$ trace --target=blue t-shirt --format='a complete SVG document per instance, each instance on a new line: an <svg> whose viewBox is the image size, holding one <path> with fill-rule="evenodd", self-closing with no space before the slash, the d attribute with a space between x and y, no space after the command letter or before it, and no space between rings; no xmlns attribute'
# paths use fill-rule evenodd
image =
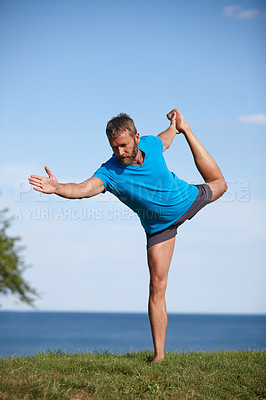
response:
<svg viewBox="0 0 266 400"><path fill-rule="evenodd" d="M138 214L142 225L146 232L150 234L163 230L179 219L188 209L195 200L198 194L198 188L180 179L172 172L167 167L163 154L163 144L161 138L157 136L142 136L138 145L139 149L145 153L144 161L142 165L123 165L114 155L97 170L93 176L100 178L105 186L104 192L109 191L130 208Z"/></svg>

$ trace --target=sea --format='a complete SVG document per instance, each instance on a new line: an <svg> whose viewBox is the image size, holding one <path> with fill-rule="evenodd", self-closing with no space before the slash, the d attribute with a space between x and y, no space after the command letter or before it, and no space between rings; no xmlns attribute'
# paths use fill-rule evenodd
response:
<svg viewBox="0 0 266 400"><path fill-rule="evenodd" d="M54 312L32 311L26 312L0 311L0 357L8 357L26 355L31 356L41 352L63 352L67 353L80 352L105 352L119 354L126 352L149 350L153 348L148 316L140 313L102 313L80 312ZM225 315L181 314L169 314L165 350L179 352L204 352L238 350L244 350L257 351L266 349L266 315Z"/></svg>

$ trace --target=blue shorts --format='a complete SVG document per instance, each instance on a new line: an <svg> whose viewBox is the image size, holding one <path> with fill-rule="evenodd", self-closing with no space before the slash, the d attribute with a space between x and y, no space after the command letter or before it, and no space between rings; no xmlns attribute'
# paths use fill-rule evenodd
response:
<svg viewBox="0 0 266 400"><path fill-rule="evenodd" d="M210 187L205 183L203 184L195 185L199 190L198 196L187 211L175 222L164 230L150 234L146 232L147 242L147 248L170 239L176 236L177 232L177 228L187 220L192 219L197 213L199 211L211 201L212 197L212 191Z"/></svg>

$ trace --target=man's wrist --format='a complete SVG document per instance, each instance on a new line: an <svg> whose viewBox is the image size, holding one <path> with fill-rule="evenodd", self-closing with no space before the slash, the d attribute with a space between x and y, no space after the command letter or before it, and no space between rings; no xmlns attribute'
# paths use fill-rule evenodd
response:
<svg viewBox="0 0 266 400"><path fill-rule="evenodd" d="M168 129L168 131L172 134L177 134L178 132L177 128L174 126L170 126Z"/></svg>
<svg viewBox="0 0 266 400"><path fill-rule="evenodd" d="M54 194L59 194L60 187L60 183L59 182L54 192Z"/></svg>

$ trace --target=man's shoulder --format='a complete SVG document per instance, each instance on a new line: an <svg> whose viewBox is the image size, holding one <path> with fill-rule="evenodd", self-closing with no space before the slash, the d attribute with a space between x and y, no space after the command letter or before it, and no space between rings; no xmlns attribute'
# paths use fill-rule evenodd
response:
<svg viewBox="0 0 266 400"><path fill-rule="evenodd" d="M112 155L109 159L102 164L101 167L106 167L104 168L109 169L113 167L116 163L116 159L114 155Z"/></svg>
<svg viewBox="0 0 266 400"><path fill-rule="evenodd" d="M158 141L157 140L158 136L150 135L144 135L140 137L140 141L146 142L150 142L150 143Z"/></svg>
<svg viewBox="0 0 266 400"><path fill-rule="evenodd" d="M151 147L149 148L157 147L162 148L162 141L160 137L159 136L149 135L143 135L145 136L141 136L139 145L145 147ZM142 148L141 149L142 151Z"/></svg>
<svg viewBox="0 0 266 400"><path fill-rule="evenodd" d="M114 156L113 154L113 156L109 158L106 162L102 163L101 165L97 170L94 175L100 174L104 174L106 176L110 175L116 168L116 160Z"/></svg>
<svg viewBox="0 0 266 400"><path fill-rule="evenodd" d="M116 164L116 160L114 156L113 155L110 159L105 162L97 169L93 175L101 179L104 184L105 188L104 193L106 190L110 190L110 188L112 188L113 183L115 180Z"/></svg>

